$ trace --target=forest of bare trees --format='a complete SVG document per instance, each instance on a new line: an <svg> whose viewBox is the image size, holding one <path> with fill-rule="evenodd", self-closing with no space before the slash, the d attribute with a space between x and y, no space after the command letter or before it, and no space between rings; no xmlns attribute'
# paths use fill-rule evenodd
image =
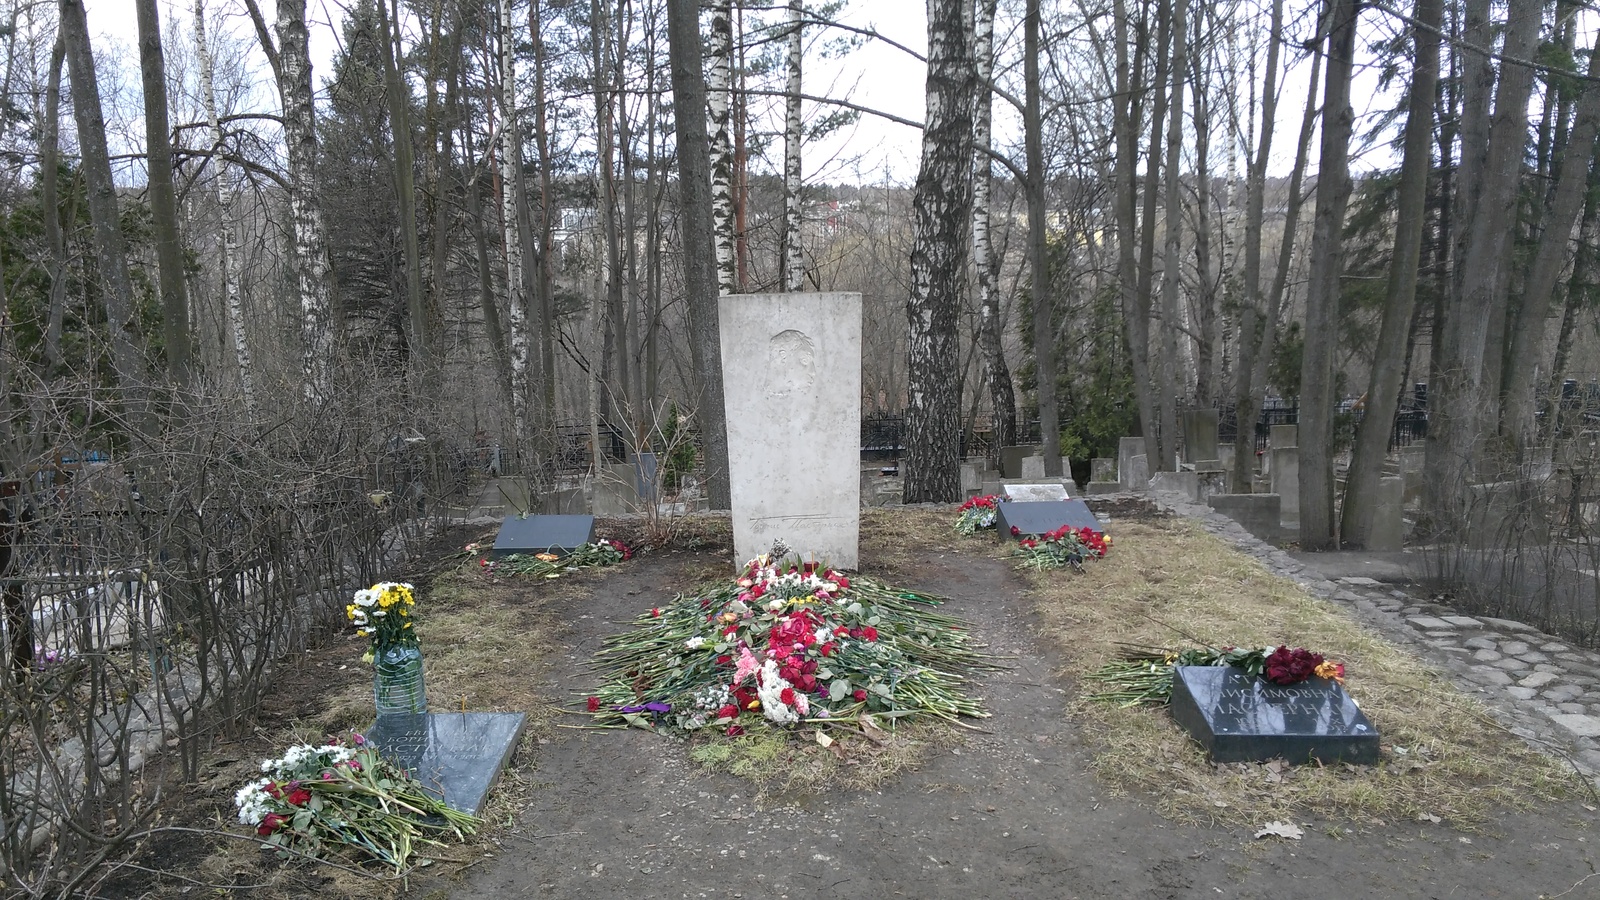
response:
<svg viewBox="0 0 1600 900"><path fill-rule="evenodd" d="M172 708L179 721L208 705L236 726L265 675L263 653L292 650L327 607L300 603L380 567L407 521L459 499L489 467L549 491L563 474L602 467L609 433L633 451L660 446L666 430L694 429L711 507L729 504L715 302L720 293L860 291L865 303L862 411L906 416L905 500L958 501L960 453L1038 440L1048 467L1115 455L1119 437L1142 435L1153 472L1176 469L1184 411L1214 407L1237 426L1234 490L1249 491L1256 459L1249 438L1263 408L1298 407L1302 547L1363 547L1400 410L1427 417L1419 537L1449 543L1468 531L1474 487L1557 470L1600 400L1600 293L1600 94L1594 13L1573 0L1414 0L926 0L926 42L900 50L904 70L863 77L926 80L920 118L873 109L816 73L883 39L854 0L752 4L739 0L349 0L319 24L305 0L129 0L0 0L0 543L10 665L28 670L37 597L22 593L22 548L87 547L65 571L138 572L167 586L143 641L192 641L205 697ZM808 150L867 119L920 131L921 168L849 182L807 170ZM294 613L255 621L247 648L216 585L250 583ZM111 781L89 782L78 799L94 828L139 813ZM21 703L4 725L42 746L52 739ZM27 836L7 827L6 865L26 869ZM91 38L124 27L123 44Z"/></svg>

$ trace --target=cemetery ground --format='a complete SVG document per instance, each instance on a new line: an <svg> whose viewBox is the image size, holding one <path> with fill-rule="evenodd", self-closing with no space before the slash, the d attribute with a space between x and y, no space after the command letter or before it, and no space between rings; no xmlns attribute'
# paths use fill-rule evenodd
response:
<svg viewBox="0 0 1600 900"><path fill-rule="evenodd" d="M704 735L688 742L637 730L592 730L578 710L597 679L586 666L604 638L680 591L733 570L727 519L685 519L673 543L618 566L539 581L487 578L454 551L491 531L455 529L405 577L417 583L431 708L528 712L525 738L484 809L485 829L469 843L428 850L434 863L402 880L377 880L315 863L276 860L232 822L232 791L284 745L370 724L371 684L360 641L332 637L286 672L247 738L216 742L198 785L166 785L163 825L232 832L233 837L159 832L141 856L99 887L104 896L188 897L235 892L245 896L457 897L1274 897L1315 894L1357 897L1600 897L1595 792L1562 760L1533 750L1442 675L1356 620L1350 609L1314 598L1188 520L1166 516L1139 498L1098 502L1115 547L1081 574L1020 572L989 533L964 538L951 530L954 506L864 512L861 570L892 584L942 596L1007 667L975 674L973 689L993 715L963 727L905 726L885 743L846 735L826 751L804 730L789 740ZM1096 685L1083 677L1130 645L1198 644L1300 644L1346 663L1348 689L1383 733L1384 761L1376 767L1212 764L1159 708L1118 708L1088 700ZM621 521L602 522L601 535L637 539ZM1256 835L1269 825L1300 838Z"/></svg>

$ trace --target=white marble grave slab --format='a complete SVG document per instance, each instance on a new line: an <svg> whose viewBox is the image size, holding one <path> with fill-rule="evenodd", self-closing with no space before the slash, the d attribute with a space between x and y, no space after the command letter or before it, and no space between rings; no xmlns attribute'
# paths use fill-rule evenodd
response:
<svg viewBox="0 0 1600 900"><path fill-rule="evenodd" d="M1070 499L1067 491L1064 485L1058 482L1031 484L1007 484L1004 488L1007 499L1015 501L1057 501Z"/></svg>
<svg viewBox="0 0 1600 900"><path fill-rule="evenodd" d="M849 570L858 565L860 493L861 296L857 293L793 293L725 296L718 301L735 551L738 564L767 550L779 538L795 552Z"/></svg>

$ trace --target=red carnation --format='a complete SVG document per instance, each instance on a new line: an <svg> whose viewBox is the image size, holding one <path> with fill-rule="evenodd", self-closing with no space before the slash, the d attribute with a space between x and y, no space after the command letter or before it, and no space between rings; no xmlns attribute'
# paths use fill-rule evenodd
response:
<svg viewBox="0 0 1600 900"><path fill-rule="evenodd" d="M878 637L878 632L876 628L872 626L867 626L862 629L862 636L869 641L877 641Z"/></svg>
<svg viewBox="0 0 1600 900"><path fill-rule="evenodd" d="M732 737L742 736L745 732L744 726L736 724L731 724L726 730L727 736Z"/></svg>
<svg viewBox="0 0 1600 900"><path fill-rule="evenodd" d="M1021 533L1020 527L1014 525L1010 527L1010 532L1013 537L1019 536Z"/></svg>
<svg viewBox="0 0 1600 900"><path fill-rule="evenodd" d="M717 718L737 718L739 711L738 707L732 704L728 704L720 708L717 712Z"/></svg>
<svg viewBox="0 0 1600 900"><path fill-rule="evenodd" d="M586 701L587 711L591 713L599 712L600 704L600 699L596 696L589 696Z"/></svg>
<svg viewBox="0 0 1600 900"><path fill-rule="evenodd" d="M720 665L725 665L732 662L732 656L724 654L718 656L716 662Z"/></svg>
<svg viewBox="0 0 1600 900"><path fill-rule="evenodd" d="M661 612L660 608L652 608L651 613L653 617L661 617Z"/></svg>
<svg viewBox="0 0 1600 900"><path fill-rule="evenodd" d="M780 701L786 705L792 706L796 705L796 696L794 692L791 688L784 688L780 694Z"/></svg>
<svg viewBox="0 0 1600 900"><path fill-rule="evenodd" d="M853 692L853 698L858 702L864 702L867 698L867 692L863 689L858 689Z"/></svg>
<svg viewBox="0 0 1600 900"><path fill-rule="evenodd" d="M257 829L258 835L265 836L270 835L281 827L288 821L286 817L276 813L269 813L260 824Z"/></svg>
<svg viewBox="0 0 1600 900"><path fill-rule="evenodd" d="M303 788L299 788L288 795L286 799L291 806L298 806L303 805L309 801L311 797L311 792L307 789Z"/></svg>

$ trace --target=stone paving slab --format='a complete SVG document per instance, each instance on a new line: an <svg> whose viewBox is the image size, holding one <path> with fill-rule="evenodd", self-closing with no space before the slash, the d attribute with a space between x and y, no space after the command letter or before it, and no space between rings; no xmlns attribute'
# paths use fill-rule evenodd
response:
<svg viewBox="0 0 1600 900"><path fill-rule="evenodd" d="M1420 630L1431 631L1450 631L1452 627L1450 623L1440 618L1422 615L1407 616L1407 621L1414 627Z"/></svg>
<svg viewBox="0 0 1600 900"><path fill-rule="evenodd" d="M1453 609L1407 593L1404 572L1412 567L1416 554L1290 554L1256 539L1233 521L1176 493L1152 492L1146 496L1168 511L1191 519L1261 561L1273 573L1295 581L1312 594L1345 606L1353 617L1401 645L1410 645L1416 654L1450 676L1461 690L1481 699L1506 729L1544 751L1554 748L1600 788L1600 653L1577 648L1522 622L1496 617L1464 615ZM1382 578L1345 574L1360 570Z"/></svg>

